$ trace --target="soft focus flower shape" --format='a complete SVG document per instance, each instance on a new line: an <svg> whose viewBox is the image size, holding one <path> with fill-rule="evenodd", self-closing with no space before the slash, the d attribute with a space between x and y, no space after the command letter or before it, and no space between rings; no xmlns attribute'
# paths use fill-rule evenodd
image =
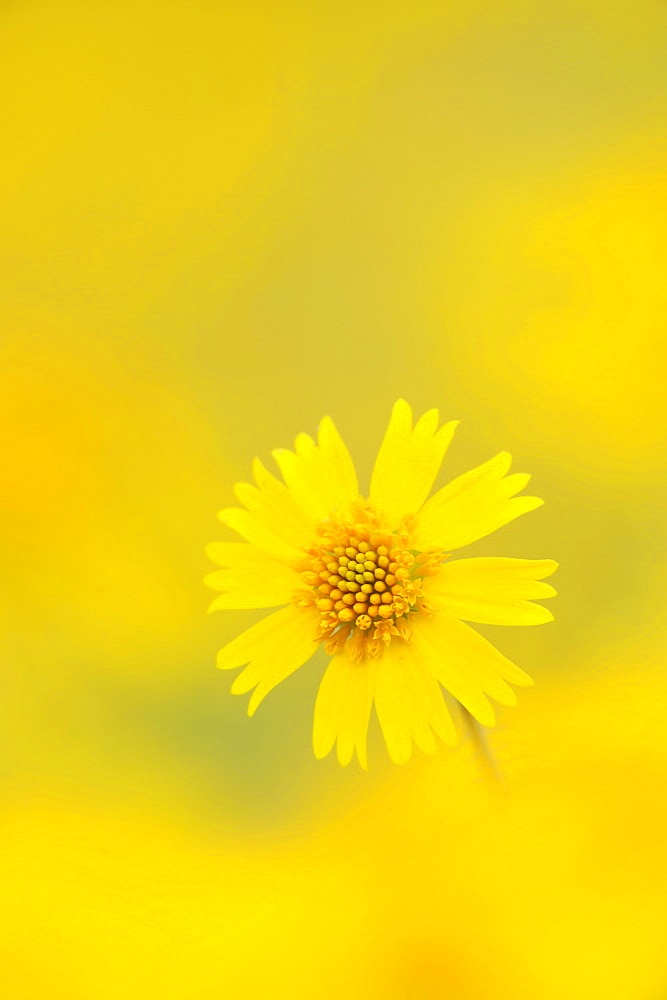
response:
<svg viewBox="0 0 667 1000"><path fill-rule="evenodd" d="M235 493L243 508L224 509L220 519L246 539L243 543L214 542L206 551L223 568L207 576L207 584L221 592L209 609L278 608L220 650L217 663L222 669L245 667L232 684L233 694L253 691L248 708L251 716L269 691L308 661L322 643L331 657L316 698L313 738L315 756L324 757L337 741L338 760L345 766L355 753L366 768L366 735L373 702L391 759L401 764L410 758L413 740L424 752L435 752L435 734L451 745L457 741L456 730L443 695L441 685L483 725L494 725L494 712L487 695L506 706L517 702L510 684L531 685L531 679L465 622L527 626L553 620L551 612L532 601L555 595L554 589L542 580L557 568L555 561L502 558L449 559L449 553L483 537L544 501L532 496L516 496L530 480L527 474L507 475L512 458L505 451L428 496L458 421L438 427L438 410L430 410L413 425L411 408L401 399L395 405L373 469L368 500L360 496L354 464L330 417L322 419L317 442L303 433L297 437L294 451L279 449L272 452L285 482L278 480L256 459L253 469L256 485L236 484Z"/></svg>

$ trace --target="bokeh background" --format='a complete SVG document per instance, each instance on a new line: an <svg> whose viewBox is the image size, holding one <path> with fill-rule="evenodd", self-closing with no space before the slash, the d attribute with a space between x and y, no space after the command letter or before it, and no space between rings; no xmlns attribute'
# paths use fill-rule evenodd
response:
<svg viewBox="0 0 667 1000"><path fill-rule="evenodd" d="M667 995L667 678L664 665L667 244L667 8L662 0L472 0L228 2L217 0L3 0L0 6L0 308L2 723L2 979L9 1000L210 1000L222 997L377 1000L663 1000ZM504 780L490 789L468 742L399 768L390 764L373 723L370 772L314 759L310 746L312 706L324 662L316 661L275 690L252 720L213 661L218 648L259 613L207 615L205 543L225 535L215 516L252 462L332 414L367 480L391 405L398 396L462 421L444 471L449 478L507 448L547 505L472 547L470 553L559 559L555 624L533 629L482 629L537 680L489 737Z"/></svg>

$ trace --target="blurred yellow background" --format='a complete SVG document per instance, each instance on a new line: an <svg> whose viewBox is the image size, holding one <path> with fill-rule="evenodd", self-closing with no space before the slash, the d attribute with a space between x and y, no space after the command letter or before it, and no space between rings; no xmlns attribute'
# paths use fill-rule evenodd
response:
<svg viewBox="0 0 667 1000"><path fill-rule="evenodd" d="M657 0L340 2L232 3L213 0L6 0L0 7L0 351L3 722L2 967L7 1000L206 1000L223 997L343 998L360 1000L663 1000L667 995L667 677L664 665L667 245L667 7ZM253 720L214 665L215 651L259 612L206 616L204 545L224 532L214 517L252 462L332 414L366 479L392 404L397 396L463 421L446 462L448 478L506 448L547 505L471 548L470 553L559 559L554 625L526 630L481 629L537 680L489 737L505 779L490 791L468 743L399 768L389 763L374 722L369 773L314 759L310 745L312 705L324 661L316 661L273 692Z"/></svg>

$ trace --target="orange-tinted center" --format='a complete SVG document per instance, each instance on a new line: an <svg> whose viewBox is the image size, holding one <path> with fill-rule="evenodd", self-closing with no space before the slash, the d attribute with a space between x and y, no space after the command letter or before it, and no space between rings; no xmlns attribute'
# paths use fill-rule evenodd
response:
<svg viewBox="0 0 667 1000"><path fill-rule="evenodd" d="M347 649L354 660L361 660L365 655L378 656L384 643L388 644L394 635L408 642L412 632L410 620L415 613L430 614L430 609L424 600L421 577L434 571L442 558L440 553L415 553L407 549L407 536L379 530L372 524L325 521L317 528L322 538L308 550L309 566L301 576L311 590L295 595L297 605L316 608L320 615L317 638L324 641L328 652L337 653L349 642Z"/></svg>

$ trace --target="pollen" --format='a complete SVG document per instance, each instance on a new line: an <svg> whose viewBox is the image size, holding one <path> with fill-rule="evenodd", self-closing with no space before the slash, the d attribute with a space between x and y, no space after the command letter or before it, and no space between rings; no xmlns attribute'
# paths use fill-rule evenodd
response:
<svg viewBox="0 0 667 1000"><path fill-rule="evenodd" d="M332 519L320 523L316 529L319 537L316 543L307 549L308 559L300 576L310 590L299 592L302 607L306 606L304 593L313 595L309 606L314 606L320 614L316 639L325 643L327 650L339 652L344 648L354 661L360 662L366 657L378 657L384 646L395 640L408 642L412 633L411 619L425 612L422 577L445 557L439 552L414 554L407 546L406 532L383 530L369 504L360 501L355 512L360 517L358 522L338 522Z"/></svg>

